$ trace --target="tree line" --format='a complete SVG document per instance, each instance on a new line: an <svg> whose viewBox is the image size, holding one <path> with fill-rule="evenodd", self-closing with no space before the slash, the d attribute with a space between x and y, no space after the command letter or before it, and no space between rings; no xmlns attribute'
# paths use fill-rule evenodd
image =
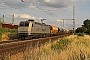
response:
<svg viewBox="0 0 90 60"><path fill-rule="evenodd" d="M90 35L90 20L89 19L85 19L87 20L83 21L83 25L82 26L77 28L76 31L76 33L85 33Z"/></svg>

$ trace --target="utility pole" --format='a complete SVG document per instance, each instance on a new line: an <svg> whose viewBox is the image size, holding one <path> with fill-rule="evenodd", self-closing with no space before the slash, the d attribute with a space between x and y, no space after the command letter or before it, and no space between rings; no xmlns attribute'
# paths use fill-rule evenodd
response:
<svg viewBox="0 0 90 60"><path fill-rule="evenodd" d="M0 20L0 28L1 26L2 21L1 23L1 17Z"/></svg>
<svg viewBox="0 0 90 60"><path fill-rule="evenodd" d="M4 16L3 14L3 18L2 21L3 19L2 23L4 23Z"/></svg>
<svg viewBox="0 0 90 60"><path fill-rule="evenodd" d="M0 17L0 22L1 24L1 20L2 20Z"/></svg>
<svg viewBox="0 0 90 60"><path fill-rule="evenodd" d="M73 6L73 32L75 35L75 6Z"/></svg>
<svg viewBox="0 0 90 60"><path fill-rule="evenodd" d="M63 21L63 26L64 24L64 20L73 20L73 34L75 34L75 6L73 6L73 19L62 19Z"/></svg>
<svg viewBox="0 0 90 60"><path fill-rule="evenodd" d="M12 17L12 25L14 22L14 14Z"/></svg>

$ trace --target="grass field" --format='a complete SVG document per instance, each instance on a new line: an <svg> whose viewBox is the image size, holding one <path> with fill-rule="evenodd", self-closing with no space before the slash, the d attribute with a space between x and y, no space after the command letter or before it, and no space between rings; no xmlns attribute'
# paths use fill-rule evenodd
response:
<svg viewBox="0 0 90 60"><path fill-rule="evenodd" d="M56 41L52 43L47 43L43 46L39 47L41 48L36 48L29 51L29 48L27 48L26 52L30 53L28 54L29 55L24 58L27 60L90 60L90 36L86 35L82 36L71 35L71 36L63 38L61 38Z"/></svg>
<svg viewBox="0 0 90 60"><path fill-rule="evenodd" d="M26 51L18 53L18 54L11 56L9 60L18 60L16 59L21 60L90 60L90 36L88 35L80 36L74 35L72 35L67 37L61 38L60 38L54 42L48 42L44 44L46 45L43 45L39 47L38 48L38 43L37 43L35 48L34 48L30 45L29 47L28 45Z"/></svg>

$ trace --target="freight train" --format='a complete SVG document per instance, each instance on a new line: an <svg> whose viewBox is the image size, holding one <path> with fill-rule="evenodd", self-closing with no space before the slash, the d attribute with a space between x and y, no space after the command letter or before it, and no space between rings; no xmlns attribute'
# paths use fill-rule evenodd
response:
<svg viewBox="0 0 90 60"><path fill-rule="evenodd" d="M42 37L47 37L55 35L59 35L65 33L65 30L61 29L58 28L58 27L50 25L48 25L44 23L35 22L33 19L30 19L26 21L22 21L19 23L18 30L18 35L20 39L23 38L24 39L29 38L27 39L32 39L34 36L35 38ZM67 31L67 33L68 33L68 32Z"/></svg>

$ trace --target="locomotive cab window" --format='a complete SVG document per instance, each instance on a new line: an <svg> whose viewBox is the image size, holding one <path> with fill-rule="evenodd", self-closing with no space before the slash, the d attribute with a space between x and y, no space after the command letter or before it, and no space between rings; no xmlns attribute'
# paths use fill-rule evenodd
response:
<svg viewBox="0 0 90 60"><path fill-rule="evenodd" d="M29 26L29 22L25 22L25 27L28 27Z"/></svg>
<svg viewBox="0 0 90 60"><path fill-rule="evenodd" d="M28 27L29 26L29 22L21 22L19 26L20 27Z"/></svg>
<svg viewBox="0 0 90 60"><path fill-rule="evenodd" d="M19 27L24 26L24 22L21 22L19 26Z"/></svg>

